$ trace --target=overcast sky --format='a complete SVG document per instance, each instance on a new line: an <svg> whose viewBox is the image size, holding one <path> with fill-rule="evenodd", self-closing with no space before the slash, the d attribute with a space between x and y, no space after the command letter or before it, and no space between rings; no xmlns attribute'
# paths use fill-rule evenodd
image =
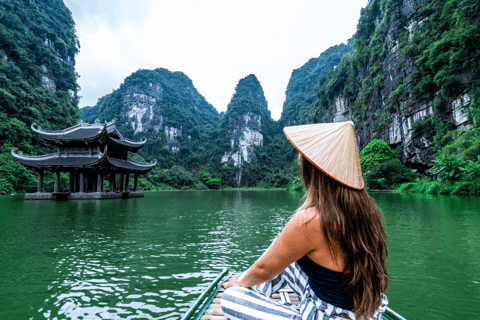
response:
<svg viewBox="0 0 480 320"><path fill-rule="evenodd" d="M355 32L361 8L366 6L368 0L244 0L240 1L222 0L65 0L66 5L72 11L81 48L76 58L76 70L80 76L80 107L95 105L98 99L118 88L125 78L139 69L153 69L162 67L172 71L183 71L192 81L199 92L219 111L225 111L239 80L252 73L256 75L264 90L273 119L280 119L287 84L293 69L301 67L311 58L316 57L331 46L346 42Z"/></svg>

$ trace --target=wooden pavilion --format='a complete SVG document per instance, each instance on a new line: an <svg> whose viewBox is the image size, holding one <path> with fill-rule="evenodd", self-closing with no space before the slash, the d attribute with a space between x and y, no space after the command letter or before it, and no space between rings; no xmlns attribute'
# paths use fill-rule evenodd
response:
<svg viewBox="0 0 480 320"><path fill-rule="evenodd" d="M36 193L26 193L25 200L83 199L104 199L134 197L143 197L144 193L137 190L138 175L147 173L156 165L156 161L151 164L142 163L128 159L128 152L136 152L145 144L146 140L139 142L125 138L113 121L101 124L97 119L93 125L80 121L77 125L58 131L43 131L41 127L35 128L35 122L30 127L47 145L58 146L57 152L51 154L36 156L25 156L20 151L17 155L14 148L11 152L18 162L30 170L38 172L38 187ZM55 173L55 181L53 193L43 192L43 177L45 169ZM59 188L60 172L68 172L70 176L68 192L60 192ZM109 190L103 190L103 181L108 176L110 183ZM129 190L129 181L131 173L135 176L133 190ZM120 184L116 187L116 174L120 174Z"/></svg>

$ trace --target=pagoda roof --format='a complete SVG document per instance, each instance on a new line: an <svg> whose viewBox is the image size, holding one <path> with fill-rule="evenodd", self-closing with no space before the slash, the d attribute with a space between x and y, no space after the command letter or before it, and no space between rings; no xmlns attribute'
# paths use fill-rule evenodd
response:
<svg viewBox="0 0 480 320"><path fill-rule="evenodd" d="M130 151L135 152L145 144L146 140L142 141L136 141L126 138L121 132L115 124L115 119L110 122L100 123L97 119L94 124L90 124L80 121L77 125L61 130L54 131L48 130L42 130L42 127L35 128L36 123L32 123L31 128L36 134L49 144L59 145L82 142L88 143L97 142L104 144L111 144L126 148ZM113 137L112 135L118 136L118 138Z"/></svg>
<svg viewBox="0 0 480 320"><path fill-rule="evenodd" d="M26 167L38 170L48 170L52 171L66 169L86 169L90 168L102 171L132 172L144 174L151 170L156 165L156 161L151 164L142 163L129 159L124 160L115 158L109 157L106 152L93 156L60 156L56 153L38 156L31 156L23 155L21 151L17 155L14 148L11 152L12 156L20 163Z"/></svg>

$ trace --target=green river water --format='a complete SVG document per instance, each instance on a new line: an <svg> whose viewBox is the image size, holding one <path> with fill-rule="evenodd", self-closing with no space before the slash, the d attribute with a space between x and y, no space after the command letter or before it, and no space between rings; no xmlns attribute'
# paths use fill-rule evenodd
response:
<svg viewBox="0 0 480 320"><path fill-rule="evenodd" d="M22 196L0 196L0 319L179 319L181 315L224 266L239 271L245 269L256 260L280 231L301 200L302 194L280 191L180 191L146 193L143 199L57 202L45 201L24 202ZM480 319L480 197L433 196L404 194L372 194L385 215L389 240L388 270L392 278L388 291L390 307L408 319Z"/></svg>

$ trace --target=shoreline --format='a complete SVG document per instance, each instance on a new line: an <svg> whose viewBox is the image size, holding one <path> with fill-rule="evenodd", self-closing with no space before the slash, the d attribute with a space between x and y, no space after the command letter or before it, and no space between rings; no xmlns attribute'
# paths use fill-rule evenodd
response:
<svg viewBox="0 0 480 320"><path fill-rule="evenodd" d="M286 188L260 188L252 187L250 188L243 187L239 188L235 188L215 189L183 189L185 190L179 189L161 189L157 190L153 189L147 190L139 190L139 192L155 192L176 191L230 191L290 191ZM26 193L18 193L12 194L0 193L0 196L25 196ZM88 192L84 194L94 193L92 192Z"/></svg>

